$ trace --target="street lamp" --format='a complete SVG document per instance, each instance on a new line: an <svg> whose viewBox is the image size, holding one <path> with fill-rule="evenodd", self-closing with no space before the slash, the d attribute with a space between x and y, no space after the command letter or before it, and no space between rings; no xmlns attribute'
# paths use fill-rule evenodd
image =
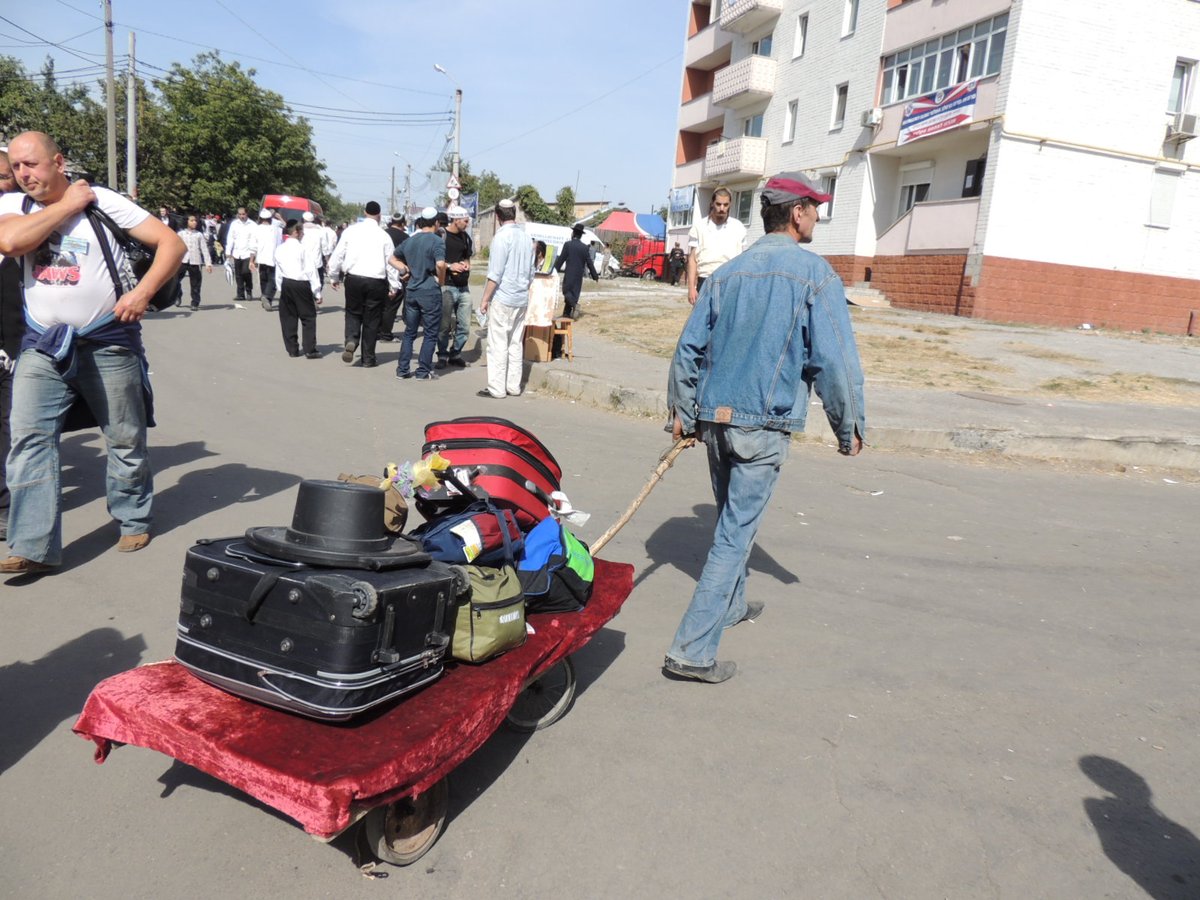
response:
<svg viewBox="0 0 1200 900"><path fill-rule="evenodd" d="M456 81L443 66L435 63L434 69L448 78L455 86L454 148L452 162L452 172L454 179L458 181L460 173L460 132L461 108L463 91Z"/></svg>

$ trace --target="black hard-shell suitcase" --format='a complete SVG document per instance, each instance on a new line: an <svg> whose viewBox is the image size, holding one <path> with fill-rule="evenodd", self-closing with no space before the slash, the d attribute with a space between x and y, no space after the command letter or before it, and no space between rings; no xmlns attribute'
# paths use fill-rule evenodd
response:
<svg viewBox="0 0 1200 900"><path fill-rule="evenodd" d="M262 555L240 538L197 543L186 555L175 658L198 677L232 693L319 720L344 720L430 683L441 675L451 623L447 609L469 585L464 571L435 561L425 566L377 571L315 567Z"/></svg>

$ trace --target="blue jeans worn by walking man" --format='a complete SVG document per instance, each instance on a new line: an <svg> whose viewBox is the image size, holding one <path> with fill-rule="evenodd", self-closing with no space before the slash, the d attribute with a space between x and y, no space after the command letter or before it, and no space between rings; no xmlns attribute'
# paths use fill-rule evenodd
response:
<svg viewBox="0 0 1200 900"><path fill-rule="evenodd" d="M667 655L685 665L706 667L714 663L722 630L737 623L748 611L744 595L748 561L760 523L789 450L790 433L766 429L704 423L700 433L707 449L712 487L717 508L717 519L712 546L689 606L682 619Z"/></svg>
<svg viewBox="0 0 1200 900"><path fill-rule="evenodd" d="M140 357L130 349L79 340L76 345L76 370L68 381L57 371L53 359L32 349L22 353L15 372L14 399L11 417L12 446L7 465L9 486L12 494L8 545L12 554L51 565L61 564L62 548L59 437L67 412L77 395L83 397L96 417L107 445L106 497L109 514L119 522L121 536L150 532L153 482L146 441L147 420Z"/></svg>
<svg viewBox="0 0 1200 900"><path fill-rule="evenodd" d="M405 301L404 318L406 329L397 366L397 374L405 378L409 373L414 346L420 330L424 331L415 374L419 377L424 377L430 373L433 367L433 360L442 314L442 299L440 294L415 296L410 292Z"/></svg>
<svg viewBox="0 0 1200 900"><path fill-rule="evenodd" d="M469 336L472 307L468 289L445 284L442 288L442 317L437 348L438 359L442 361L459 358Z"/></svg>

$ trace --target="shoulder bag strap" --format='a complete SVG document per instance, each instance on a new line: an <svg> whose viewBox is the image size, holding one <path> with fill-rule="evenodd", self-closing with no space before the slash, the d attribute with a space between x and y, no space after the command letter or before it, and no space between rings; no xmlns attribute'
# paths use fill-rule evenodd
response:
<svg viewBox="0 0 1200 900"><path fill-rule="evenodd" d="M111 247L103 232L102 226L107 226L113 233L114 237L120 242L123 231L111 218L94 204L90 204L83 211L97 237L101 252L114 284L117 299L123 295L124 289Z"/></svg>

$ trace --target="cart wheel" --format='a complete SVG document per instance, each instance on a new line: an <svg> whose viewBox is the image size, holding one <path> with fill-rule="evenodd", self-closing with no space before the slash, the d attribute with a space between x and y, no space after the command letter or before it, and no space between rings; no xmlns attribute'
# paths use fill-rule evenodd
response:
<svg viewBox="0 0 1200 900"><path fill-rule="evenodd" d="M570 657L564 657L561 661L528 685L518 696L506 719L508 726L517 732L530 733L547 727L556 722L569 711L575 697L577 679L574 667Z"/></svg>
<svg viewBox="0 0 1200 900"><path fill-rule="evenodd" d="M640 277L644 280L653 280L657 278L657 274L654 270L650 269L643 272Z"/></svg>
<svg viewBox="0 0 1200 900"><path fill-rule="evenodd" d="M405 866L417 861L433 846L444 827L448 805L448 780L443 778L418 797L406 799L374 809L364 819L364 829L369 848L380 860L398 866Z"/></svg>

